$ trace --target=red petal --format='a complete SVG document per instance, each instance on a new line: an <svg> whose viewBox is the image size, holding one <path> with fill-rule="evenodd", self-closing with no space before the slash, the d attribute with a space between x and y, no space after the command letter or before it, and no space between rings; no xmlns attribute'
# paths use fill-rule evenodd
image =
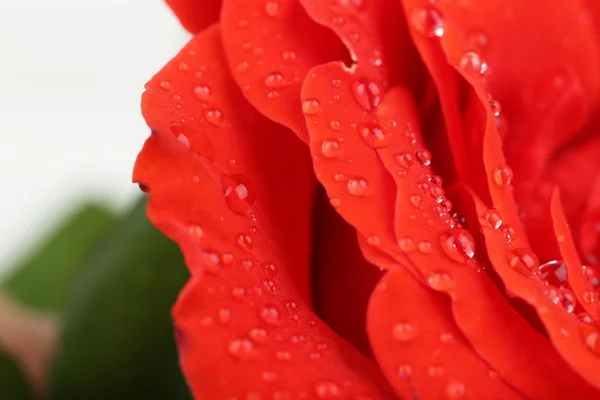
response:
<svg viewBox="0 0 600 400"><path fill-rule="evenodd" d="M356 231L343 220L339 216L329 203L325 194L321 193L318 197L315 213L315 228L313 238L313 292L315 300L315 308L319 316L335 331L351 343L366 355L372 355L365 327L367 304L372 291L383 273L366 261L361 252L357 242Z"/></svg>
<svg viewBox="0 0 600 400"><path fill-rule="evenodd" d="M523 398L505 383L496 371L490 368L473 350L454 322L448 298L441 294L435 294L421 285L403 269L397 268L389 271L381 281L374 292L369 303L368 330L379 363L388 379L394 386L399 394L406 394L406 386L411 387L413 398L441 398L440 394L445 393L448 398L483 399L518 399Z"/></svg>
<svg viewBox="0 0 600 400"><path fill-rule="evenodd" d="M220 44L219 27L214 27L195 37L148 85L143 100L143 112L150 126L158 133L149 138L137 161L134 179L150 187L149 218L166 234L180 244L193 275L173 311L177 328L182 365L194 396L201 398L221 398L264 395L279 399L313 396L370 396L376 398L392 398L376 366L336 335L316 317L304 299L308 249L312 180L304 147L289 132L259 116L246 104L228 74ZM195 96L195 85L210 85L210 95L204 106ZM282 184L293 185L294 190L280 190ZM188 66L188 73L178 70L182 62Z"/></svg>
<svg viewBox="0 0 600 400"><path fill-rule="evenodd" d="M221 8L222 0L166 0L167 4L175 13L186 30L194 34L198 33L218 21Z"/></svg>
<svg viewBox="0 0 600 400"><path fill-rule="evenodd" d="M316 65L332 60L343 60L347 58L347 53L339 41L327 30L314 23L306 14L297 0L290 0L266 2L262 0L224 0L222 20L223 41L233 75L249 102L267 117L290 128L303 140L308 140L300 100L301 84L309 69Z"/></svg>
<svg viewBox="0 0 600 400"><path fill-rule="evenodd" d="M598 301L597 296L591 283L585 279L582 273L582 263L579 257L569 226L562 208L559 192L555 190L552 196L551 209L554 230L562 258L567 268L569 285L576 296L578 301L587 312L597 317L599 316Z"/></svg>
<svg viewBox="0 0 600 400"><path fill-rule="evenodd" d="M572 368L590 383L598 388L599 384L598 366L600 362L599 354L594 354L594 344L589 342L588 335L590 335L574 317L552 301L545 293L548 288L538 280L532 278L532 273L528 271L518 262L513 269L509 263L509 259L513 258L514 251L532 251L521 248L516 248L506 241L503 235L496 229L487 225L482 225L483 232L489 257L495 270L503 281L508 293L524 300L536 310L547 331L550 340L558 352ZM576 388L582 391L581 396L598 396L597 391L588 386L577 377L573 376L570 368L563 366L554 370L552 381L559 373L562 378L568 372L571 376L564 381L569 383L569 390ZM469 195L475 205L479 219L485 219L484 214L488 209L483 203L472 194L464 194L464 202Z"/></svg>

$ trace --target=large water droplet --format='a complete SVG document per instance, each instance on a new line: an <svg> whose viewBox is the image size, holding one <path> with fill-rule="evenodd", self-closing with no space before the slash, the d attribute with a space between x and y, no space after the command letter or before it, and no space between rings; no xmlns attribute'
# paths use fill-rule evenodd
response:
<svg viewBox="0 0 600 400"><path fill-rule="evenodd" d="M464 263L473 258L475 254L475 243L473 238L469 232L461 228L451 228L440 235L440 242L442 249L447 256L452 260L459 263Z"/></svg>
<svg viewBox="0 0 600 400"><path fill-rule="evenodd" d="M254 188L250 180L245 176L237 174L228 174L223 177L222 182L223 193L228 206L235 214L245 214L254 202L255 198Z"/></svg>
<svg viewBox="0 0 600 400"><path fill-rule="evenodd" d="M355 100L365 111L370 111L377 107L381 102L383 98L383 88L380 82L369 80L364 78L360 78L352 82L352 92Z"/></svg>
<svg viewBox="0 0 600 400"><path fill-rule="evenodd" d="M493 175L494 182L498 185L502 186L511 184L513 177L513 171L508 165L504 165L499 167L494 170Z"/></svg>
<svg viewBox="0 0 600 400"><path fill-rule="evenodd" d="M527 248L517 248L515 249L511 249L507 251L506 255L509 266L525 276L530 277L536 273L539 265L539 260L535 253L531 250Z"/></svg>
<svg viewBox="0 0 600 400"><path fill-rule="evenodd" d="M219 272L221 268L221 261L220 257L216 252L209 250L202 252L201 260L202 266L204 271L215 274Z"/></svg>
<svg viewBox="0 0 600 400"><path fill-rule="evenodd" d="M364 124L361 124L358 129L359 134L368 146L374 149L379 149L388 146L389 141L389 137L379 124L375 123L368 123Z"/></svg>
<svg viewBox="0 0 600 400"><path fill-rule="evenodd" d="M347 185L349 193L353 196L358 196L356 197L365 196L368 190L368 184L366 180L362 178L353 178L348 181Z"/></svg>
<svg viewBox="0 0 600 400"><path fill-rule="evenodd" d="M499 229L503 222L500 215L497 211L492 209L489 209L485 211L484 212L481 217L481 222L483 225L493 229Z"/></svg>
<svg viewBox="0 0 600 400"><path fill-rule="evenodd" d="M408 169L409 167L413 165L414 161L414 158L411 153L405 152L397 155L396 158L397 163L401 166Z"/></svg>
<svg viewBox="0 0 600 400"><path fill-rule="evenodd" d="M451 399L457 399L462 398L465 396L466 390L465 385L461 382L456 381L452 381L447 384L445 391L446 395Z"/></svg>
<svg viewBox="0 0 600 400"><path fill-rule="evenodd" d="M224 116L223 115L222 111L218 109L210 109L205 112L205 118L207 122L214 126L220 126L223 121Z"/></svg>
<svg viewBox="0 0 600 400"><path fill-rule="evenodd" d="M280 10L280 5L278 2L274 1L270 1L265 4L265 8L264 9L266 14L272 17L276 17L278 14Z"/></svg>
<svg viewBox="0 0 600 400"><path fill-rule="evenodd" d="M443 367L442 367L438 365L433 365L429 367L428 366L427 372L430 377L434 378L438 378L443 376L444 372Z"/></svg>
<svg viewBox="0 0 600 400"><path fill-rule="evenodd" d="M442 16L436 8L427 5L426 7L413 9L411 16L411 23L414 28L422 34L431 37L435 36L440 38L444 33L444 21Z"/></svg>
<svg viewBox="0 0 600 400"><path fill-rule="evenodd" d="M459 61L459 67L467 74L474 77L488 73L488 66L486 62L482 60L480 55L477 53L472 51L464 54Z"/></svg>
<svg viewBox="0 0 600 400"><path fill-rule="evenodd" d="M259 344L263 344L267 342L268 334L266 330L261 328L253 328L248 332L248 336L255 342Z"/></svg>
<svg viewBox="0 0 600 400"><path fill-rule="evenodd" d="M572 313L574 310L577 303L575 296L570 290L566 289L559 289L551 287L545 291L545 295L555 304L559 305L567 311L567 312Z"/></svg>
<svg viewBox="0 0 600 400"><path fill-rule="evenodd" d="M565 265L562 261L554 260L543 264L539 266L538 271L540 277L545 284L555 287L560 288L566 287L568 283L568 273L567 269Z"/></svg>
<svg viewBox="0 0 600 400"><path fill-rule="evenodd" d="M251 237L248 235L243 233L238 235L237 241L236 241L239 247L244 251L248 252L252 249L253 245L253 241Z"/></svg>
<svg viewBox="0 0 600 400"><path fill-rule="evenodd" d="M430 165L432 160L431 153L427 150L421 150L416 152L417 159L418 159L420 163L424 166L428 166Z"/></svg>
<svg viewBox="0 0 600 400"><path fill-rule="evenodd" d="M417 331L415 327L409 322L399 322L393 326L392 330L392 334L395 339L401 341L405 342L413 340L417 335Z"/></svg>
<svg viewBox="0 0 600 400"><path fill-rule="evenodd" d="M333 139L327 139L322 142L321 149L321 151L323 155L329 158L334 158L340 155L342 150L341 148L341 144L337 140Z"/></svg>

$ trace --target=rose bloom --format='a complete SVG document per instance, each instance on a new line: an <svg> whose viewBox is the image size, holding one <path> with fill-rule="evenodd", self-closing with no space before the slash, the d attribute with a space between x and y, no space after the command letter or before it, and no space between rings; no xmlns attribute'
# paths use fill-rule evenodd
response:
<svg viewBox="0 0 600 400"><path fill-rule="evenodd" d="M152 131L137 161L133 177L150 195L148 215L155 225L180 245L192 275L172 311L183 373L196 399L254 400L259 399L600 399L599 247L600 205L600 29L600 3L587 0L553 0L543 3L519 0L170 0L171 7L194 37L147 85L142 102L143 115Z"/></svg>

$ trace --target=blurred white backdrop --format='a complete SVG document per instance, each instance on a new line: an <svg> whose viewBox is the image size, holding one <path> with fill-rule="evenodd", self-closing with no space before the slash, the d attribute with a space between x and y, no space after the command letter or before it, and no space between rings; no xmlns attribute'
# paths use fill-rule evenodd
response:
<svg viewBox="0 0 600 400"><path fill-rule="evenodd" d="M38 240L48 227L86 197L103 200L120 209L129 205L139 191L131 182L131 172L135 157L149 132L140 114L139 103L144 83L173 56L188 38L162 0L0 0L0 273L30 244Z"/></svg>

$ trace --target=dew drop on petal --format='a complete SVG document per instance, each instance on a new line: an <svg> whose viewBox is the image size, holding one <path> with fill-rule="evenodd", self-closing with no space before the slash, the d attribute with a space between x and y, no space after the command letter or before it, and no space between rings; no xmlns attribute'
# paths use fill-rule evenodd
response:
<svg viewBox="0 0 600 400"><path fill-rule="evenodd" d="M440 235L440 242L442 249L446 255L452 260L459 263L464 263L473 258L475 254L475 243L473 238L469 232L462 228L450 228Z"/></svg>
<svg viewBox="0 0 600 400"><path fill-rule="evenodd" d="M383 88L380 82L375 81L364 78L360 78L352 82L351 86L353 95L355 100L364 110L369 111L373 110L381 103L383 96Z"/></svg>
<svg viewBox="0 0 600 400"><path fill-rule="evenodd" d="M449 290L455 286L455 282L453 281L452 277L448 271L439 270L430 275L428 279L428 282L431 287L436 290L443 291Z"/></svg>
<svg viewBox="0 0 600 400"><path fill-rule="evenodd" d="M517 248L515 249L511 249L507 251L506 256L509 266L518 272L528 277L533 275L537 270L539 266L539 262L538 258L535 253L531 250L527 248Z"/></svg>
<svg viewBox="0 0 600 400"><path fill-rule="evenodd" d="M193 92L195 96L199 101L206 102L210 100L211 96L211 90L209 86L205 85L197 85L193 87Z"/></svg>
<svg viewBox="0 0 600 400"><path fill-rule="evenodd" d="M417 244L417 248L421 253L425 254L429 254L432 252L433 246L431 242L427 241L421 241Z"/></svg>
<svg viewBox="0 0 600 400"><path fill-rule="evenodd" d="M245 176L237 174L226 174L222 180L222 186L225 199L230 210L237 214L245 214L247 210L251 207L254 202L255 198L254 188L250 180Z"/></svg>
<svg viewBox="0 0 600 400"><path fill-rule="evenodd" d="M268 334L266 330L261 328L252 328L248 333L249 338L253 340L255 342L259 344L263 344L267 342Z"/></svg>
<svg viewBox="0 0 600 400"><path fill-rule="evenodd" d="M436 8L429 6L414 9L411 14L411 24L417 31L424 35L431 37L442 37L444 33L444 21L442 16Z"/></svg>
<svg viewBox="0 0 600 400"><path fill-rule="evenodd" d="M581 338L589 351L595 356L600 358L600 326L596 321L580 325L580 334Z"/></svg>
<svg viewBox="0 0 600 400"><path fill-rule="evenodd" d="M322 154L326 157L330 158L334 158L340 155L341 153L341 145L338 140L332 139L327 139L322 142L321 149Z"/></svg>
<svg viewBox="0 0 600 400"><path fill-rule="evenodd" d="M365 124L361 124L358 129L359 134L366 144L370 147L374 149L379 149L387 147L389 142L389 137L380 125L376 123L367 123Z"/></svg>
<svg viewBox="0 0 600 400"><path fill-rule="evenodd" d="M321 107L319 101L313 98L305 99L302 103L302 109L305 115L314 115L318 113L320 111Z"/></svg>
<svg viewBox="0 0 600 400"><path fill-rule="evenodd" d="M219 126L222 124L223 120L223 114L221 110L217 109L210 109L205 112L205 118L207 122L214 126Z"/></svg>
<svg viewBox="0 0 600 400"><path fill-rule="evenodd" d="M366 196L368 188L368 184L366 180L362 178L353 178L348 181L347 185L349 194L357 197Z"/></svg>
<svg viewBox="0 0 600 400"><path fill-rule="evenodd" d="M393 326L392 330L392 334L395 339L403 342L407 342L413 340L417 335L417 331L415 327L409 322L399 322Z"/></svg>
<svg viewBox="0 0 600 400"><path fill-rule="evenodd" d="M487 209L489 210L484 211L481 217L481 222L483 225L493 229L497 229L501 226L503 221L500 215L497 211L492 209Z"/></svg>
<svg viewBox="0 0 600 400"><path fill-rule="evenodd" d="M319 399L333 399L342 397L342 392L338 385L333 382L328 381L326 382L322 382L315 385L314 391L316 395Z"/></svg>
<svg viewBox="0 0 600 400"><path fill-rule="evenodd" d="M246 252L248 252L252 249L253 245L253 241L251 237L249 235L245 234L239 234L237 239L237 243L240 248L241 249Z"/></svg>
<svg viewBox="0 0 600 400"><path fill-rule="evenodd" d="M466 392L466 390L465 385L461 382L456 381L452 381L447 384L447 385L445 389L446 396L450 399L459 399L464 397Z"/></svg>
<svg viewBox="0 0 600 400"><path fill-rule="evenodd" d="M284 77L281 73L277 72L273 72L266 77L264 82L266 87L274 89L279 88L286 86L287 83Z"/></svg>
<svg viewBox="0 0 600 400"><path fill-rule="evenodd" d="M377 246L380 244L380 240L378 236L374 235L371 235L366 238L368 244L372 246Z"/></svg>
<svg viewBox="0 0 600 400"><path fill-rule="evenodd" d="M406 364L403 364L398 366L397 371L398 376L399 376L404 379L405 379L409 378L412 374L412 368L411 366Z"/></svg>
<svg viewBox="0 0 600 400"><path fill-rule="evenodd" d="M415 247L415 244L413 239L409 237L402 237L398 239L398 245L401 250L405 252L410 252L414 251Z"/></svg>
<svg viewBox="0 0 600 400"><path fill-rule="evenodd" d="M414 157L410 153L406 152L402 153L401 153L396 156L396 162L401 166L408 169L409 167L413 165L414 161Z"/></svg>
<svg viewBox="0 0 600 400"><path fill-rule="evenodd" d="M421 150L416 152L417 159L418 159L420 163L424 166L429 166L431 163L431 153L427 150Z"/></svg>
<svg viewBox="0 0 600 400"><path fill-rule="evenodd" d="M282 323L279 309L274 306L266 306L261 309L260 314L262 321L271 326L278 326Z"/></svg>
<svg viewBox="0 0 600 400"><path fill-rule="evenodd" d="M247 359L251 357L254 350L254 345L252 341L246 338L239 338L231 341L228 346L228 350L231 355L237 358L242 360Z"/></svg>
<svg viewBox="0 0 600 400"><path fill-rule="evenodd" d="M557 260L554 260L543 264L539 266L537 271L539 274L541 280L547 285L559 288L565 287L568 283L568 272L565 264L561 261Z"/></svg>
<svg viewBox="0 0 600 400"><path fill-rule="evenodd" d="M278 14L280 10L280 5L278 2L274 1L270 1L265 4L265 8L264 9L266 14L272 17L276 17Z"/></svg>
<svg viewBox="0 0 600 400"><path fill-rule="evenodd" d="M497 185L502 186L511 184L513 177L513 171L508 165L504 165L499 167L495 169L493 173L493 177L494 181Z"/></svg>
<svg viewBox="0 0 600 400"><path fill-rule="evenodd" d="M466 53L460 58L459 63L459 67L467 74L474 77L488 73L488 66L486 62L482 60L480 55L476 52L471 51Z"/></svg>

